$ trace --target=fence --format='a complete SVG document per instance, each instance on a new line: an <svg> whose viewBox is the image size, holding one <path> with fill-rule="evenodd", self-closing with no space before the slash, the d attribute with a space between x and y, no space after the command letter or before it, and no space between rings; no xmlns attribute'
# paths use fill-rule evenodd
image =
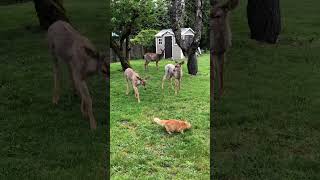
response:
<svg viewBox="0 0 320 180"><path fill-rule="evenodd" d="M129 58L130 60L137 59L142 59L144 54L146 53L144 47L140 45L134 45L129 48L131 48L129 52ZM110 52L111 62L117 62L119 59L112 49L110 47ZM152 51L151 51L149 52L154 52Z"/></svg>

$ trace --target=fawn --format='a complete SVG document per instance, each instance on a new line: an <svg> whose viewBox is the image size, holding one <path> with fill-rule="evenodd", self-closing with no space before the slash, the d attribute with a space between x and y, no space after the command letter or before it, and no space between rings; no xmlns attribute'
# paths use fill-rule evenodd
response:
<svg viewBox="0 0 320 180"><path fill-rule="evenodd" d="M90 129L96 129L97 124L93 114L92 105L92 101L86 82L86 78L90 75L99 71L107 73L108 69L106 61L104 56L97 52L91 42L87 38L83 36L70 25L66 22L59 20L52 24L48 29L48 39L49 49L53 57L54 66L53 67L54 81L54 85L53 96L52 100L54 104L58 104L60 87L61 77L61 68L58 61L64 62L68 65L71 76L72 84L74 89L81 98L81 110L82 114L85 118L89 118L90 124Z"/></svg>
<svg viewBox="0 0 320 180"><path fill-rule="evenodd" d="M231 39L232 41L231 33L231 29L229 23L229 17L230 11L237 7L239 3L239 0L227 0L229 1L219 3L215 5L212 7L211 22L210 21L211 26L211 30L213 34L214 35L212 40L211 41L211 54L213 55L213 59L216 60L217 64L217 73L219 85L219 97L221 97L223 93L223 69L227 50L231 47ZM215 79L214 75L213 78Z"/></svg>
<svg viewBox="0 0 320 180"><path fill-rule="evenodd" d="M166 79L169 80L172 88L173 90L172 82L172 78L176 79L175 80L175 96L180 91L181 87L181 81L183 73L182 72L182 66L184 63L184 61L183 61L179 63L177 61L175 65L171 64L167 64L165 67L165 73L162 80L162 89L164 89L164 82Z"/></svg>
<svg viewBox="0 0 320 180"><path fill-rule="evenodd" d="M139 84L140 85L144 86L144 89L146 89L146 79L141 78L138 73L136 73L133 69L129 68L128 68L124 71L124 75L126 80L127 86L126 95L130 94L129 93L129 80L132 84L136 99L137 97L138 103L140 103L140 98L138 88Z"/></svg>
<svg viewBox="0 0 320 180"><path fill-rule="evenodd" d="M146 71L147 69L148 64L152 61L155 61L156 63L157 71L158 69L158 63L163 57L164 53L164 49L161 49L161 53L160 54L154 53L146 53L144 56L145 63L144 66Z"/></svg>

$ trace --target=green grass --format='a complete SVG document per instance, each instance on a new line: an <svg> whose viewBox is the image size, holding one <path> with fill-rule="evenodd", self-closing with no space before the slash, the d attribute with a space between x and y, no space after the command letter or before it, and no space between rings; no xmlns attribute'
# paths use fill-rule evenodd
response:
<svg viewBox="0 0 320 180"><path fill-rule="evenodd" d="M46 179L50 178L59 179L103 179L105 174L106 124L106 87L104 78L97 76L89 78L89 86L93 99L93 104L95 116L98 122L98 127L96 131L91 131L88 122L82 118L80 107L80 99L72 94L68 78L68 72L64 72L64 84L59 104L55 106L51 104L53 82L52 67L52 58L48 52L45 32L39 30L37 18L33 3L27 3L5 6L0 6L0 48L0 60L1 64L0 79L0 152L0 179ZM97 0L91 1L65 0L65 6L68 15L75 27L91 39L98 49L102 50L106 44L105 15L107 11L103 2Z"/></svg>
<svg viewBox="0 0 320 180"><path fill-rule="evenodd" d="M132 88L128 97L125 93L126 89L126 83L119 63L115 63L111 64L111 88L110 92L111 104L111 166L111 179L131 179L135 177L142 179L208 179L210 170L209 163L209 142L210 138L209 105L209 56L205 55L199 58L199 72L197 76L190 76L187 72L186 65L183 65L184 76L183 76L181 92L176 97L173 90L168 88L168 81L165 85L164 91L161 90L161 81L164 71L164 65L173 62L166 60L161 60L159 64L159 71L156 70L155 63L149 63L149 71L144 72L143 65L143 60L131 61L132 67L143 77L149 76L150 78L147 83L147 89L139 88L141 102L139 105L134 96ZM158 117L162 119L172 118L177 119L184 119L190 122L194 126L191 130L187 131L183 134L178 134L168 135L164 129L153 122L153 117Z"/></svg>
<svg viewBox="0 0 320 180"><path fill-rule="evenodd" d="M284 0L281 3L283 29L278 45L263 45L249 40L248 35L249 31L246 20L246 2L241 2L241 7L235 10L232 17L233 37L233 46L228 56L228 62L226 66L225 94L221 101L216 102L216 112L213 116L214 130L214 171L216 179L320 179L320 116L319 112L320 104L320 88L319 84L320 76L320 29L319 2L315 0L300 1Z"/></svg>

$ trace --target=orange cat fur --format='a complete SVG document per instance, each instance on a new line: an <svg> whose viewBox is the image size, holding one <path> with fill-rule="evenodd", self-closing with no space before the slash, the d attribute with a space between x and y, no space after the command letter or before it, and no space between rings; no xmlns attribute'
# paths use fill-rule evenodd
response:
<svg viewBox="0 0 320 180"><path fill-rule="evenodd" d="M158 124L164 127L165 127L166 131L170 134L173 132L179 132L183 133L185 131L183 130L189 129L191 128L191 124L185 121L175 120L176 119L165 120L161 120L158 118L154 118L154 121Z"/></svg>

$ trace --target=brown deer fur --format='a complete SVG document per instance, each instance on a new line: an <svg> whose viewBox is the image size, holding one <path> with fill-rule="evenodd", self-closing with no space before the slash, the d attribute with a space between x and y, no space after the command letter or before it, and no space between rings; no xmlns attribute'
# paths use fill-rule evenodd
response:
<svg viewBox="0 0 320 180"><path fill-rule="evenodd" d="M146 71L148 66L148 65L151 61L155 61L156 63L157 71L158 69L158 62L160 61L164 54L164 49L161 49L161 53L160 54L152 53L146 53L144 56L145 63L144 66Z"/></svg>
<svg viewBox="0 0 320 180"><path fill-rule="evenodd" d="M225 55L231 44L232 37L231 36L231 31L229 23L229 15L230 11L237 7L239 3L239 0L229 0L224 3L220 3L216 4L213 8L213 14L211 15L211 19L213 26L213 33L214 31L213 38L213 49L214 59L216 59L218 72L217 72L219 84L219 96L222 96L223 92L223 68L225 59Z"/></svg>
<svg viewBox="0 0 320 180"><path fill-rule="evenodd" d="M182 66L184 63L184 61L180 62L181 63L176 62L176 65L171 64L167 64L165 67L165 73L162 80L162 89L164 89L164 82L166 79L169 80L172 88L173 90L172 83L172 78L174 78L175 82L175 95L177 95L181 88L181 82L183 73L182 70Z"/></svg>
<svg viewBox="0 0 320 180"><path fill-rule="evenodd" d="M126 94L127 96L129 93L129 82L133 83L132 84L133 89L136 97L138 101L139 104L140 102L140 97L138 89L138 86L141 85L145 87L146 83L146 81L140 77L138 73L136 73L133 69L129 68L127 68L124 72L125 80L126 78L126 83L127 87Z"/></svg>
<svg viewBox="0 0 320 180"><path fill-rule="evenodd" d="M101 71L107 73L107 64L104 60L104 56L101 56L95 49L91 42L87 38L83 36L70 25L66 22L62 21L57 21L51 25L48 30L48 39L49 49L53 57L54 67L53 65L54 83L54 88L52 102L57 105L59 99L61 68L58 61L64 62L68 65L71 76L73 86L77 93L81 98L81 111L84 117L89 118L90 124L91 129L96 129L96 121L93 114L92 105L92 101L86 82L86 78L91 74Z"/></svg>

